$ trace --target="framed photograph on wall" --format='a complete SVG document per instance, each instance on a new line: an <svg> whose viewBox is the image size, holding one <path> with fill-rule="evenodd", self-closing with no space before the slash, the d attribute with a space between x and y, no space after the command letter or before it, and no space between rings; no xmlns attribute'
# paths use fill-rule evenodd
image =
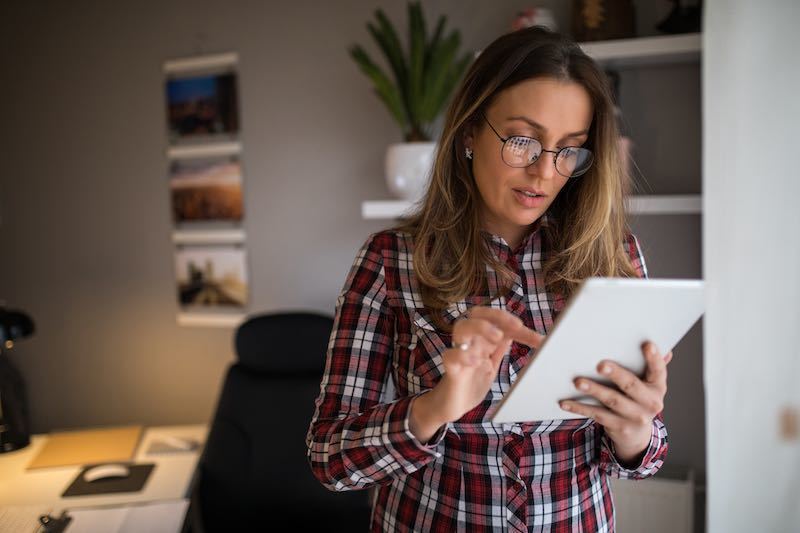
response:
<svg viewBox="0 0 800 533"><path fill-rule="evenodd" d="M238 104L236 94L236 76L233 72L172 79L167 79L168 122L170 139L174 142L189 138L216 136L229 136L238 132L239 127Z"/></svg>
<svg viewBox="0 0 800 533"><path fill-rule="evenodd" d="M243 215L242 180L241 164L237 154L214 158L200 158L171 160L169 174L173 220L176 225L195 222L226 221L241 222Z"/></svg>
<svg viewBox="0 0 800 533"><path fill-rule="evenodd" d="M177 245L175 253L175 269L178 286L177 295L179 303L183 311L198 310L205 311L217 309L240 309L247 306L248 282L244 247L240 244L220 245Z"/></svg>

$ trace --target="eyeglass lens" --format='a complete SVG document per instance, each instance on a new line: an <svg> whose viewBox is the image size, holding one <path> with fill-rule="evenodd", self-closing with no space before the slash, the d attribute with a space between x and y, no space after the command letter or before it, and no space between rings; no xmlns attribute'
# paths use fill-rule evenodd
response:
<svg viewBox="0 0 800 533"><path fill-rule="evenodd" d="M540 156L542 152L542 145L536 140L528 137L514 136L507 139L503 147L503 160L512 167L526 167L535 162ZM566 147L558 152L555 163L557 171L562 175L567 177L580 175L586 172L591 166L593 159L591 151L578 147Z"/></svg>

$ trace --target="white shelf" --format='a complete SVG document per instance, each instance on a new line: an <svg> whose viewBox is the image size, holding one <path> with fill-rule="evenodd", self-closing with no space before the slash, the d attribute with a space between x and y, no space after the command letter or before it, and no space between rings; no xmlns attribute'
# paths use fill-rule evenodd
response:
<svg viewBox="0 0 800 533"><path fill-rule="evenodd" d="M362 202L362 218L367 219L387 219L398 218L410 210L413 206L411 202L400 200L382 200L380 201L366 201Z"/></svg>
<svg viewBox="0 0 800 533"><path fill-rule="evenodd" d="M205 327L219 327L236 328L244 322L247 316L245 313L217 313L219 314L205 313L179 312L177 316L178 325L182 326Z"/></svg>
<svg viewBox="0 0 800 533"><path fill-rule="evenodd" d="M163 71L167 74L176 74L201 70L221 69L234 66L238 61L238 54L234 52L211 55L176 59L165 61L163 65Z"/></svg>
<svg viewBox="0 0 800 533"><path fill-rule="evenodd" d="M167 149L166 154L169 159L183 159L192 158L219 157L239 154L242 150L242 142L234 141L229 142L218 142L206 144L194 144L179 146L172 146Z"/></svg>
<svg viewBox="0 0 800 533"><path fill-rule="evenodd" d="M245 242L245 233L243 229L226 229L224 230L177 230L173 231L172 238L174 244L179 245L204 244L236 244Z"/></svg>
<svg viewBox="0 0 800 533"><path fill-rule="evenodd" d="M634 195L629 197L628 208L628 214L658 215L702 214L702 195Z"/></svg>
<svg viewBox="0 0 800 533"><path fill-rule="evenodd" d="M702 195L637 195L629 198L628 209L629 214L643 214L648 215L665 214L673 215L686 214L700 214L702 210ZM367 219L395 219L405 214L413 207L410 202L399 200L368 201L362 202L362 218Z"/></svg>
<svg viewBox="0 0 800 533"><path fill-rule="evenodd" d="M691 63L700 61L702 48L702 33L697 33L646 37L579 43L585 53L603 65L609 67L624 67L679 63Z"/></svg>

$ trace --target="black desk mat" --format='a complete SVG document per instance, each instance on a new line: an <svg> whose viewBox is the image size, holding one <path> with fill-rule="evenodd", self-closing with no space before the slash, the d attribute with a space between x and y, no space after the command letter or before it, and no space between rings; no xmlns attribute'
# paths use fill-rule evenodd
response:
<svg viewBox="0 0 800 533"><path fill-rule="evenodd" d="M155 466L155 463L142 463L138 464L128 463L119 463L127 465L130 471L129 477L121 478L115 478L101 479L90 482L84 481L83 476L86 471L98 465L86 465L61 495L63 497L70 497L75 496L108 494L115 493L136 492L141 491Z"/></svg>

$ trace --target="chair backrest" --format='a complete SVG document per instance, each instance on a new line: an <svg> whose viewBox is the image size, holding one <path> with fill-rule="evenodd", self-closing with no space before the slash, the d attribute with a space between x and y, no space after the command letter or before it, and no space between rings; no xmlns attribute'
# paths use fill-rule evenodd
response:
<svg viewBox="0 0 800 533"><path fill-rule="evenodd" d="M264 314L250 318L237 329L235 342L238 361L228 370L200 465L199 487L200 507L206 532L249 526L259 531L258 523L278 511L285 520L285 513L297 513L297 518L307 525L317 523L326 531L352 531L368 529L369 511L366 491L336 494L328 491L312 476L306 456L305 437L317 397L333 320L330 316L304 312Z"/></svg>
<svg viewBox="0 0 800 533"><path fill-rule="evenodd" d="M333 324L333 318L322 314L307 312L287 312L283 313L265 314L251 317L237 329L235 340L236 355L240 364L253 371L279 376L312 376L319 380L324 369L326 351Z"/></svg>

